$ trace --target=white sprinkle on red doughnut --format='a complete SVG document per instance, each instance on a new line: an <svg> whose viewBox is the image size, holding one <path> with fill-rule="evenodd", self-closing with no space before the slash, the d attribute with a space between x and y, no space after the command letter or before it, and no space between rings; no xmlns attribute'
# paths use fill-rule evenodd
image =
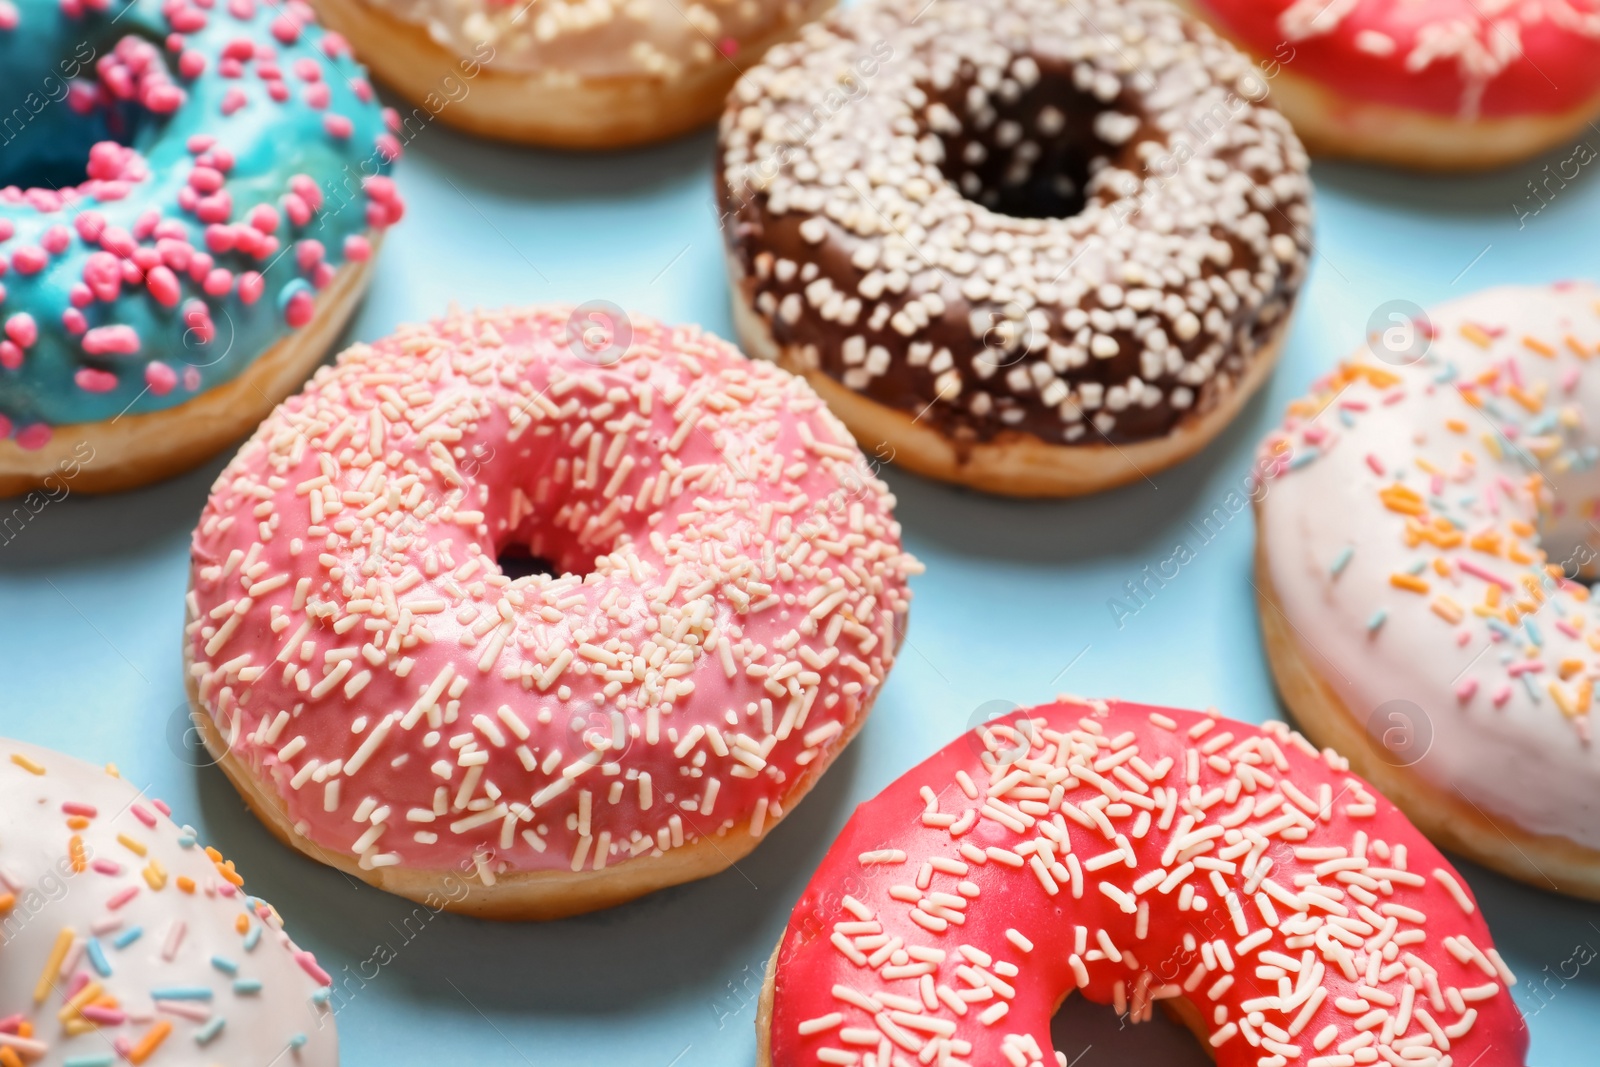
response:
<svg viewBox="0 0 1600 1067"><path fill-rule="evenodd" d="M915 1063L1025 1067L1066 1062L1049 1044L1050 1020L1063 996L1076 991L1140 1023L1165 999L1187 1000L1220 1067L1354 1067L1358 1064L1466 1064L1492 1053L1496 1064L1523 1064L1528 1034L1504 984L1512 980L1449 864L1395 808L1350 774L1336 753L1318 751L1280 722L1258 727L1194 712L1066 699L1019 713L960 738L859 808L795 907L777 955L770 1036L773 1067L831 1064L886 1067ZM865 865L867 849L898 854L898 863Z"/></svg>

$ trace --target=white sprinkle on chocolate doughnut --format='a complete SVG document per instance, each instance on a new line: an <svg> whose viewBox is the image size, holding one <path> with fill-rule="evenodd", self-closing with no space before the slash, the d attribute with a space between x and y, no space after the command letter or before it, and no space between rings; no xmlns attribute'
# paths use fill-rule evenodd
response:
<svg viewBox="0 0 1600 1067"><path fill-rule="evenodd" d="M1267 84L1247 58L1166 3L1100 1L1063 5L1045 0L871 0L805 30L799 41L776 48L737 84L722 121L720 198L736 284L764 345L797 369L820 373L874 403L914 417L959 445L1023 433L1053 445L1124 443L1163 438L1219 405L1275 344L1306 271L1311 221L1306 155L1286 122L1263 102Z"/></svg>

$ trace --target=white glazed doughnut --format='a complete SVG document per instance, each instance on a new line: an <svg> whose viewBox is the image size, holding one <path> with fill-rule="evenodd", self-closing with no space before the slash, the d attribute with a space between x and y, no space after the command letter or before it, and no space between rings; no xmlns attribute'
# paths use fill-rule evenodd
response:
<svg viewBox="0 0 1600 1067"><path fill-rule="evenodd" d="M232 863L197 842L193 829L174 823L166 807L111 772L37 746L0 738L0 1065L7 1067L112 1067L123 1062L154 1067L258 1067L270 1063L300 1067L332 1067L339 1059L327 977L311 955L291 943L272 907L245 894Z"/></svg>
<svg viewBox="0 0 1600 1067"><path fill-rule="evenodd" d="M1415 334L1400 320L1299 403L1262 450L1268 477L1259 501L1258 577L1264 634L1280 690L1309 735L1340 750L1435 840L1534 885L1600 898L1600 759L1590 735L1594 682L1600 675L1600 615L1587 588L1576 582L1600 540L1592 521L1600 495L1600 442L1592 426L1600 411L1600 287L1578 283L1488 290L1431 310Z"/></svg>

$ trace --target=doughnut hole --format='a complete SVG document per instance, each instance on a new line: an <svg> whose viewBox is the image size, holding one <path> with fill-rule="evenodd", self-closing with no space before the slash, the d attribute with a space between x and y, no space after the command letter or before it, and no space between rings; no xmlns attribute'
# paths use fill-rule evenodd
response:
<svg viewBox="0 0 1600 1067"><path fill-rule="evenodd" d="M114 40L83 41L69 56L48 48L21 58L25 69L5 71L10 84L29 86L30 91L0 107L0 187L57 191L82 185L90 177L131 177L107 172L107 159L92 163L95 146L108 143L144 153L156 142L167 125L169 114L153 111L138 101L137 92L151 86L170 91L184 84L164 43L131 33ZM108 87L106 71L116 71L135 92L134 99L124 99ZM81 56L98 54L99 62L84 62Z"/></svg>
<svg viewBox="0 0 1600 1067"><path fill-rule="evenodd" d="M664 447L675 429L658 408L654 425L635 428L624 448L613 434L592 432L583 416L548 422L542 428L513 438L496 433L460 444L452 451L459 471L476 486L468 496L477 500L490 529L490 537L477 545L477 552L497 562L500 572L513 579L574 576L584 579L596 573L597 563L625 542L646 540L654 529L670 527L676 507L692 507L693 495L658 509L621 508L616 495L630 473L658 471L652 450ZM611 397L595 410L610 409L619 393L632 385L633 376L585 369L583 373L604 378ZM597 446L602 437L608 444L602 453Z"/></svg>
<svg viewBox="0 0 1600 1067"><path fill-rule="evenodd" d="M1536 521L1540 549L1544 552L1546 565L1560 573L1548 572L1552 581L1560 577L1594 588L1600 581L1600 530L1592 517L1600 503L1600 472L1590 469L1552 472L1545 477L1550 495L1550 507Z"/></svg>
<svg viewBox="0 0 1600 1067"><path fill-rule="evenodd" d="M549 495L549 481L544 482L548 498L512 526L509 521L518 511L518 485L523 500L533 500L540 479L521 477L495 495L509 511L508 521L487 548L504 574L514 580L529 577L586 577L596 570L596 560L612 551L625 534L616 528L597 530L589 518L597 513L596 502L580 489Z"/></svg>
<svg viewBox="0 0 1600 1067"><path fill-rule="evenodd" d="M1543 462L1536 455L1538 434L1532 434L1533 441L1518 439L1511 446L1516 456L1530 468L1540 468L1544 482L1544 497L1536 515L1527 518L1537 530L1538 548L1543 552L1551 586L1560 577L1594 588L1600 581L1600 465L1595 462L1600 453L1584 452L1580 461L1572 464Z"/></svg>
<svg viewBox="0 0 1600 1067"><path fill-rule="evenodd" d="M549 559L531 554L525 545L512 543L499 546L497 553L497 562L502 572L508 577L514 580L537 575L555 576L559 573L554 563Z"/></svg>
<svg viewBox="0 0 1600 1067"><path fill-rule="evenodd" d="M88 176L90 153L96 144L109 141L126 147L137 141L140 130L139 112L100 108L87 115L77 115L65 100L45 105L59 113L48 120L43 111L22 125L15 138L0 151L0 188L15 186L23 190L38 189L58 190L83 184ZM61 115L71 115L71 121L61 121ZM11 117L15 129L15 110ZM8 117L0 113L0 122Z"/></svg>
<svg viewBox="0 0 1600 1067"><path fill-rule="evenodd" d="M1130 1063L1160 1064L1164 1067L1209 1067L1213 1062L1189 1027L1174 1013L1156 1009L1150 1019L1136 1023L1128 1013L1118 1014L1112 1006L1093 1002L1082 996L1069 994L1059 1007L1051 1022L1051 1043L1073 1067L1116 1067Z"/></svg>
<svg viewBox="0 0 1600 1067"><path fill-rule="evenodd" d="M1075 215L1086 206L1090 181L1137 132L1140 121L1113 108L1121 86L1114 78L1080 87L1069 68L1054 61L1043 65L1026 55L1012 62L1003 75L998 68L977 68L965 61L952 75L918 87L928 96L920 117L927 131L941 143L940 170L964 197L1000 214L1021 218L1060 218Z"/></svg>

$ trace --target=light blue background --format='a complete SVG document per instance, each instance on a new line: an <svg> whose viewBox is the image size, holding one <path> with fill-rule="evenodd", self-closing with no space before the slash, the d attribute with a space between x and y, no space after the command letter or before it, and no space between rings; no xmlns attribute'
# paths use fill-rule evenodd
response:
<svg viewBox="0 0 1600 1067"><path fill-rule="evenodd" d="M185 746L179 652L189 533L221 462L153 489L104 499L72 498L49 507L0 552L0 732L121 766L237 861L250 889L280 906L294 935L335 973L376 973L338 1015L346 1064L750 1065L755 999L764 962L810 872L853 807L960 732L988 701L1041 702L1060 690L1220 709L1249 721L1280 714L1261 650L1247 567L1254 534L1247 513L1235 518L1150 604L1118 629L1106 604L1127 579L1169 555L1191 520L1210 512L1248 473L1253 447L1288 401L1359 342L1372 311L1393 298L1427 304L1486 285L1595 273L1600 187L1587 171L1521 229L1512 203L1532 207L1526 183L1571 149L1511 170L1469 180L1414 177L1350 167L1318 166L1318 255L1281 365L1265 394L1199 459L1102 497L1059 503L992 500L889 469L909 547L922 559L906 646L868 726L806 802L739 869L611 911L549 925L497 925L444 915L402 934L410 906L283 849L248 815L222 775ZM706 133L651 150L589 157L503 148L431 127L417 137L398 172L410 214L385 245L369 299L349 336L366 340L447 307L597 299L730 335L727 289L710 187L715 141ZM1468 865L1464 869L1513 968L1533 1035L1532 1063L1548 1066L1594 1064L1600 1043L1600 965L1591 964L1564 985L1555 976L1580 944L1600 945L1600 908L1527 889ZM1082 1067L1132 1062L1206 1063L1188 1036L1163 1022L1120 1036L1110 1012L1068 1008L1056 1025L1060 1047ZM1543 1008L1527 988L1548 967Z"/></svg>

